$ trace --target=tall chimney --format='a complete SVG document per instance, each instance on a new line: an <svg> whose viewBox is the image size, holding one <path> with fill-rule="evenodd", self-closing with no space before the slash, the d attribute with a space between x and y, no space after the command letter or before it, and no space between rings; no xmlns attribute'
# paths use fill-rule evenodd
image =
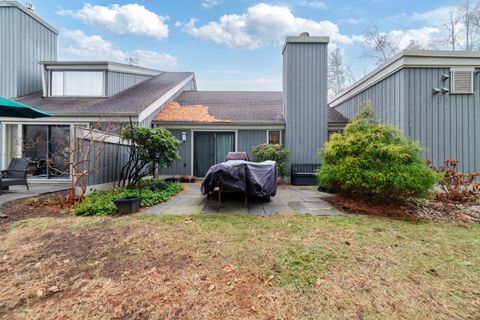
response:
<svg viewBox="0 0 480 320"><path fill-rule="evenodd" d="M305 32L299 36L287 37L282 51L283 59L283 105L286 124L285 137L285 145L290 151L290 164L319 163L318 150L322 148L327 139L328 131L327 84L328 37L314 37Z"/></svg>

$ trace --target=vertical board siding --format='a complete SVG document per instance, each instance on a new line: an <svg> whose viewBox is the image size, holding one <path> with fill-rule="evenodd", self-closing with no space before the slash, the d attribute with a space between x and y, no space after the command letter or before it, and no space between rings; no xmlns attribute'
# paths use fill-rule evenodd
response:
<svg viewBox="0 0 480 320"><path fill-rule="evenodd" d="M187 132L187 141L180 146L179 153L181 159L168 168L161 168L159 171L160 175L176 176L191 175L192 165L192 155L191 155L193 136L192 138L190 129L179 129L170 131L177 139L181 140L181 132ZM266 143L266 130L238 130L237 151L245 151L251 156L252 148L257 145Z"/></svg>
<svg viewBox="0 0 480 320"><path fill-rule="evenodd" d="M242 152L247 152L253 161L252 154L252 148L257 145L266 143L266 130L238 130L238 142L237 147L238 145L237 151Z"/></svg>
<svg viewBox="0 0 480 320"><path fill-rule="evenodd" d="M151 76L131 74L127 73L108 71L107 76L107 90L106 92L107 96L111 96L117 93L127 89L140 83L146 80L151 78Z"/></svg>
<svg viewBox="0 0 480 320"><path fill-rule="evenodd" d="M191 136L191 132L188 128L184 130L169 130L177 139L181 140L181 136L182 132L187 132L187 141L181 144L179 150L179 155L181 159L175 162L174 164L167 168L159 168L159 174L162 175L177 176L181 176L185 175L190 176L191 174L191 170L192 166L191 161L191 144L193 139Z"/></svg>
<svg viewBox="0 0 480 320"><path fill-rule="evenodd" d="M375 109L377 118L382 122L389 123L403 130L405 127L405 117L404 102L405 98L404 81L405 81L404 70L400 70L356 95L348 100L337 106L335 109L351 120L356 115L364 104L370 101Z"/></svg>
<svg viewBox="0 0 480 320"><path fill-rule="evenodd" d="M283 55L283 76L284 104L286 124L285 139L285 145L290 151L290 163L319 163L317 153L327 139L328 124L327 111L327 43L288 43Z"/></svg>
<svg viewBox="0 0 480 320"><path fill-rule="evenodd" d="M11 7L0 7L0 96L9 97L15 97L17 93L16 87L17 79L16 67L17 63L16 50L16 36L15 32L17 23L18 9Z"/></svg>
<svg viewBox="0 0 480 320"><path fill-rule="evenodd" d="M0 95L11 98L27 95L42 90L41 75L41 67L38 62L43 60L48 61L55 61L57 58L57 35L49 29L19 9L14 7L0 7Z"/></svg>
<svg viewBox="0 0 480 320"><path fill-rule="evenodd" d="M480 171L480 102L479 98L480 92L480 76L477 72L474 79L475 87L475 94L458 94L440 93L436 94L432 93L432 88L450 88L450 81L441 79L442 74L450 74L449 68L408 68L404 70L409 83L406 93L408 128L406 132L412 138L420 142L423 148L422 156L437 165L448 159L455 159L460 161L460 170L467 171Z"/></svg>
<svg viewBox="0 0 480 320"><path fill-rule="evenodd" d="M446 93L433 94L432 88L450 88L450 79L442 80L442 74L450 74L450 68L444 68L405 68L377 83L336 107L335 109L351 119L360 109L361 104L369 100L373 103L380 121L390 123L398 127L411 138L419 142L422 148L421 156L437 165L448 159L455 159L460 161L460 170L467 171L480 171L480 74L476 73L474 79L475 93L458 95Z"/></svg>
<svg viewBox="0 0 480 320"><path fill-rule="evenodd" d="M123 165L128 161L129 149L128 145L99 142L93 145L92 151L88 154L89 158L87 163L83 165L85 169L93 173L88 176L87 183L88 186L114 182L119 180ZM87 150L88 148L89 140L82 140L82 150ZM101 152L99 159L96 163L95 159L97 152ZM80 162L83 155L79 152L80 153L76 155ZM83 168L79 168L80 171Z"/></svg>

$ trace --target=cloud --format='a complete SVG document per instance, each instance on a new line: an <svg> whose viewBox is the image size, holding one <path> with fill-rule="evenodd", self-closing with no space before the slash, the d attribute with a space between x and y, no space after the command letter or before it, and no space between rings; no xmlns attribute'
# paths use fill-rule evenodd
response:
<svg viewBox="0 0 480 320"><path fill-rule="evenodd" d="M203 0L201 3L202 7L208 9L216 6L222 3L222 1L220 0Z"/></svg>
<svg viewBox="0 0 480 320"><path fill-rule="evenodd" d="M432 10L421 13L416 12L411 16L412 20L425 22L431 26L441 26L447 22L449 18L450 11L458 9L458 7L452 6L443 6L445 7L440 7Z"/></svg>
<svg viewBox="0 0 480 320"><path fill-rule="evenodd" d="M216 43L225 44L233 48L246 48L253 49L271 45L280 45L288 35L297 35L305 31L309 32L313 36L329 36L333 42L349 44L353 41L347 36L340 34L338 26L332 22L327 20L321 21L316 21L295 16L288 7L261 3L248 8L246 12L241 14L222 15L218 21L212 21L197 27L197 19L192 19L187 23L176 22L176 26L193 36L202 39L212 41Z"/></svg>
<svg viewBox="0 0 480 320"><path fill-rule="evenodd" d="M407 48L411 41L415 41L427 48L431 46L434 41L440 36L440 29L433 27L422 27L422 28L402 30L393 30L386 32L380 32L380 34L386 34L388 38L395 44L398 50L403 50ZM352 35L351 38L353 42L361 43L367 46L374 46L369 41L364 35Z"/></svg>
<svg viewBox="0 0 480 320"><path fill-rule="evenodd" d="M350 18L346 19L341 19L337 22L342 23L344 23L354 25L361 24L366 22L366 19L362 18Z"/></svg>
<svg viewBox="0 0 480 320"><path fill-rule="evenodd" d="M93 5L85 3L82 9L76 10L61 10L56 13L63 16L71 16L88 24L95 25L100 25L117 34L134 34L153 37L160 39L168 37L169 31L168 25L164 22L169 18L160 16L141 5L134 3L122 5L114 4L109 6Z"/></svg>
<svg viewBox="0 0 480 320"><path fill-rule="evenodd" d="M300 1L299 4L300 6L311 7L319 9L327 9L327 5L324 2L320 1L310 1L302 0L304 1Z"/></svg>
<svg viewBox="0 0 480 320"><path fill-rule="evenodd" d="M176 57L163 53L146 50L135 50L128 52L115 48L112 43L104 39L99 35L86 35L82 30L74 30L64 29L61 34L65 41L70 43L70 45L61 45L59 48L59 54L62 60L111 60L126 63L126 59L130 57L138 58L140 66L155 68L163 70L169 70L174 69L177 65L177 61Z"/></svg>
<svg viewBox="0 0 480 320"><path fill-rule="evenodd" d="M439 36L440 30L436 28L430 27L422 27L424 28L401 30L394 30L389 32L392 38L396 40L397 45L400 50L407 48L411 41L416 41L422 45L426 47L430 46L434 40Z"/></svg>

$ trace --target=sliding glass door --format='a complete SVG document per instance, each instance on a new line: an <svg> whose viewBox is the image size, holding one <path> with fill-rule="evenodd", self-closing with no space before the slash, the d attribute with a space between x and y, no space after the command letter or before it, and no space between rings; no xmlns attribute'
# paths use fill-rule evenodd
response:
<svg viewBox="0 0 480 320"><path fill-rule="evenodd" d="M204 177L210 167L218 163L225 161L226 155L230 152L235 151L235 132L194 132L194 175L197 177Z"/></svg>
<svg viewBox="0 0 480 320"><path fill-rule="evenodd" d="M43 178L69 178L70 146L70 126L66 125L23 125L23 157L29 160L29 173L32 177Z"/></svg>

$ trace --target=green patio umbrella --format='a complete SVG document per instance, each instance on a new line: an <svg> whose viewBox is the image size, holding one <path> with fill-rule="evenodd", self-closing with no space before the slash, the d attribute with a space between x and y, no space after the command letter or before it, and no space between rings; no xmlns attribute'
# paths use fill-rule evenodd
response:
<svg viewBox="0 0 480 320"><path fill-rule="evenodd" d="M48 117L52 115L34 108L6 98L0 96L0 117L4 117L27 118L35 118Z"/></svg>

